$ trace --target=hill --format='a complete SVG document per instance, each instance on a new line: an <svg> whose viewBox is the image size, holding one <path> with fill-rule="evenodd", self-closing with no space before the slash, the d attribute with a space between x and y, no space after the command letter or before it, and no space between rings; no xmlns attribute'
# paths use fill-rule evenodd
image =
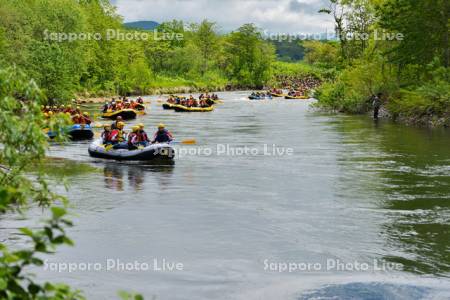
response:
<svg viewBox="0 0 450 300"><path fill-rule="evenodd" d="M136 22L128 22L123 24L125 27L134 29L149 30L153 30L160 25L159 24L159 23L152 21L138 21Z"/></svg>

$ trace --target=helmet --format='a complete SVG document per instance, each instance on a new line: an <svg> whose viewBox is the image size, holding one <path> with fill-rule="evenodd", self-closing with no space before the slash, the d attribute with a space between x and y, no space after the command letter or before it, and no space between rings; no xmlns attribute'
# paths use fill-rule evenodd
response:
<svg viewBox="0 0 450 300"><path fill-rule="evenodd" d="M117 128L123 128L125 125L125 123L123 122L118 122L117 124Z"/></svg>
<svg viewBox="0 0 450 300"><path fill-rule="evenodd" d="M57 106L53 106L53 109L57 109Z"/></svg>
<svg viewBox="0 0 450 300"><path fill-rule="evenodd" d="M79 110L80 110L80 106L77 106L76 109Z"/></svg>
<svg viewBox="0 0 450 300"><path fill-rule="evenodd" d="M59 106L62 108L64 108L66 106L63 104Z"/></svg>
<svg viewBox="0 0 450 300"><path fill-rule="evenodd" d="M72 105L69 104L67 107L70 108L72 108Z"/></svg>
<svg viewBox="0 0 450 300"><path fill-rule="evenodd" d="M50 106L47 106L44 108L49 109L50 109Z"/></svg>
<svg viewBox="0 0 450 300"><path fill-rule="evenodd" d="M104 129L110 129L111 127L112 126L108 124L104 124L103 128L104 126Z"/></svg>
<svg viewBox="0 0 450 300"><path fill-rule="evenodd" d="M161 122L158 126L158 128L165 128L165 125L162 123Z"/></svg>
<svg viewBox="0 0 450 300"><path fill-rule="evenodd" d="M89 116L89 113L88 112L84 112L83 115L85 116Z"/></svg>
<svg viewBox="0 0 450 300"><path fill-rule="evenodd" d="M119 116L115 119L118 121L123 120L122 116Z"/></svg>
<svg viewBox="0 0 450 300"><path fill-rule="evenodd" d="M51 112L50 110L48 113L49 116L52 116L53 114L52 110Z"/></svg>
<svg viewBox="0 0 450 300"><path fill-rule="evenodd" d="M143 123L139 123L138 126L141 130L142 129L144 128L144 124Z"/></svg>
<svg viewBox="0 0 450 300"><path fill-rule="evenodd" d="M141 128L138 126L133 126L132 129L133 132L135 132L139 130Z"/></svg>
<svg viewBox="0 0 450 300"><path fill-rule="evenodd" d="M69 116L71 116L71 113L69 112L64 113Z"/></svg>

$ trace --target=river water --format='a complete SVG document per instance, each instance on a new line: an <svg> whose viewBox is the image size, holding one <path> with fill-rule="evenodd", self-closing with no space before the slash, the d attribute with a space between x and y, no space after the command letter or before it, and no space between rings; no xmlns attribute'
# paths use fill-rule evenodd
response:
<svg viewBox="0 0 450 300"><path fill-rule="evenodd" d="M60 248L57 254L49 257L47 269L33 270L43 279L65 282L83 290L90 299L113 299L120 290L139 292L150 299L450 299L450 131L410 128L384 121L376 123L366 116L349 116L321 113L310 108L312 101L247 101L248 92L220 93L223 102L214 112L186 114L163 110L154 96L148 115L128 124L143 122L150 132L160 122L164 122L178 140L196 138L197 146L177 146L178 155L174 165L146 166L93 159L88 156L86 142L61 146L53 145L49 154L66 160L54 160L55 168L64 165L71 186L67 194L71 201L75 227L68 232L77 246ZM11 218L4 227L15 228L27 223L30 219ZM48 270L53 267L63 268L69 263L79 269L73 272ZM30 220L43 218L41 210L31 210ZM72 171L85 163L94 169L87 172ZM94 270L82 270L88 263L97 264ZM177 262L179 270L170 270Z"/></svg>

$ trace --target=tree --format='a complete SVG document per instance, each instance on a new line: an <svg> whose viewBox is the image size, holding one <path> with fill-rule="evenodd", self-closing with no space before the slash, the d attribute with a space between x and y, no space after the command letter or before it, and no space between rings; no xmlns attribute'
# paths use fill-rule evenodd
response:
<svg viewBox="0 0 450 300"><path fill-rule="evenodd" d="M192 28L194 33L194 37L193 39L194 43L200 51L202 59L201 75L203 76L208 69L212 59L218 50L218 39L217 34L215 30L216 24L207 20L203 20L199 25L195 24L192 24Z"/></svg>
<svg viewBox="0 0 450 300"><path fill-rule="evenodd" d="M50 206L56 201L67 202L64 198L50 191L42 163L48 145L46 137L42 133L43 126L49 126L56 132L60 132L59 122L45 122L40 106L46 103L43 94L37 87L34 81L28 80L24 74L15 69L0 69L0 121L2 127L0 131L0 143L3 148L0 154L0 186L0 213L22 210L32 202L41 206ZM72 241L66 236L65 227L73 225L70 221L65 218L66 210L60 206L51 207L52 217L45 224L43 228L38 230L32 230L28 228L20 228L21 233L30 239L30 246L24 249L10 250L4 243L0 243L0 299L23 299L27 300L36 299L82 299L80 292L71 290L68 286L49 283L40 283L31 275L27 273L26 269L31 266L42 266L43 262L37 255L43 253L48 254L52 252L57 245L65 244L72 245ZM33 179L26 175L25 171L32 163L34 167Z"/></svg>
<svg viewBox="0 0 450 300"><path fill-rule="evenodd" d="M270 66L275 57L275 50L273 46L262 39L261 33L258 30L253 24L245 24L239 28L236 32L232 32L229 36L225 48L228 63L226 68L229 78L233 79L243 86L252 86L261 87L266 82L270 75Z"/></svg>
<svg viewBox="0 0 450 300"><path fill-rule="evenodd" d="M319 41L310 40L302 42L302 44L305 49L305 61L311 64L317 64L322 66L331 68L335 66L338 62L338 53L339 49L337 44L332 42L325 42Z"/></svg>
<svg viewBox="0 0 450 300"><path fill-rule="evenodd" d="M389 53L393 62L400 65L413 64L425 65L433 61L434 57L439 57L444 65L448 68L450 59L449 55L450 5L447 0L386 0L378 8L377 12L380 19L380 26L390 31L402 33L404 36Z"/></svg>
<svg viewBox="0 0 450 300"><path fill-rule="evenodd" d="M372 28L371 27L374 22L374 10L370 0L329 0L329 6L320 10L319 12L332 15L335 22L335 31L340 41L341 55L344 59L353 59L361 57L368 45L368 41L372 32Z"/></svg>

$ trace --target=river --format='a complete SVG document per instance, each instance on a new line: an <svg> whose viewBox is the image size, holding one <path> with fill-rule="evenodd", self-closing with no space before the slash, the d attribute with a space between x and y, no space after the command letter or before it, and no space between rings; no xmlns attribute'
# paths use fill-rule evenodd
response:
<svg viewBox="0 0 450 300"><path fill-rule="evenodd" d="M121 163L89 158L86 142L52 146L49 155L66 160L54 160L55 167L66 166L70 189L67 194L71 201L73 218L76 225L68 233L77 246L60 248L57 254L49 257L48 268L34 270L42 279L61 281L83 290L90 299L113 299L120 290L140 292L148 299L302 299L336 297L332 299L450 299L450 132L446 130L431 130L406 127L386 121L374 122L366 116L350 116L322 113L309 108L312 101L250 101L245 98L250 92L219 93L224 102L211 113L179 113L163 110L153 95L149 114L130 123L144 122L149 132L161 121L179 139L196 138L197 146L178 145L175 165L156 166ZM43 217L41 209L30 210L29 219L12 218L3 221L3 227L13 229ZM49 270L53 266L61 267L68 263L79 269L74 272ZM82 163L94 168L86 172L75 172ZM82 270L87 263L97 264L95 270Z"/></svg>

